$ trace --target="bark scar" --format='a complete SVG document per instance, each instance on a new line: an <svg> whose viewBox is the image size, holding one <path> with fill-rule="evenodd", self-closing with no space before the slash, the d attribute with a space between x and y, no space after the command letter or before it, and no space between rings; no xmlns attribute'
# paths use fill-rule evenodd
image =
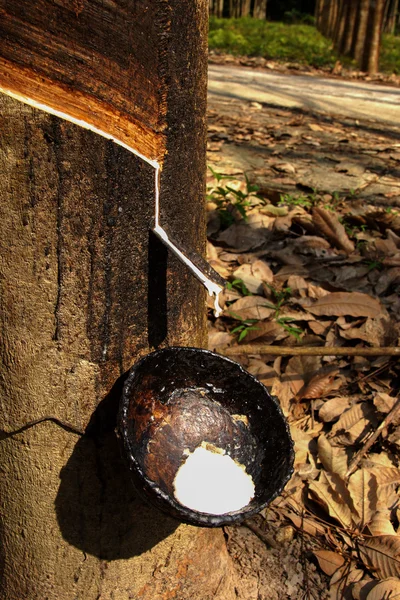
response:
<svg viewBox="0 0 400 600"><path fill-rule="evenodd" d="M84 436L86 432L82 430L67 422L65 422L56 417L52 416L45 416L38 419L31 421L27 423L15 430L9 432L4 430L0 430L0 441L7 439L25 431L36 425L46 421L51 421L65 430L69 432L77 435Z"/></svg>

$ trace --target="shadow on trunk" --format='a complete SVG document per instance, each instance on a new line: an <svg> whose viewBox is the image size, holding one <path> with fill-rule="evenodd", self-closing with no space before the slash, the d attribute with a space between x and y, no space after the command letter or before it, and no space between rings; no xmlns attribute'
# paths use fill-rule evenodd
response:
<svg viewBox="0 0 400 600"><path fill-rule="evenodd" d="M60 484L55 504L58 521L62 535L66 541L86 554L90 554L105 560L124 559L139 555L149 550L176 530L179 522L163 514L140 498L133 487L129 470L121 454L121 449L115 430L119 401L123 385L126 375L122 375L95 411L84 435L78 441L70 458L60 473Z"/></svg>

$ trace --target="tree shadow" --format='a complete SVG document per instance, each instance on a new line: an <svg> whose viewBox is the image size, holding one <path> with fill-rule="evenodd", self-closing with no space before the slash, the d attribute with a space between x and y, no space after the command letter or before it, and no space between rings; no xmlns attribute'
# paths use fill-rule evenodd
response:
<svg viewBox="0 0 400 600"><path fill-rule="evenodd" d="M109 393L98 406L84 434L77 443L70 458L60 473L60 484L55 503L56 514L61 532L66 541L86 554L90 554L105 560L112 560L128 558L142 554L173 533L179 525L178 521L162 513L140 498L133 486L128 467L122 455L120 445L115 431L120 397L126 374L119 378Z"/></svg>

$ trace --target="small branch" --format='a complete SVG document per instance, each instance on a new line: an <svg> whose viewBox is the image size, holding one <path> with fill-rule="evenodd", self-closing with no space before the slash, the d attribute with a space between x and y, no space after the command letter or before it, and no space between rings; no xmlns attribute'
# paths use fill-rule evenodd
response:
<svg viewBox="0 0 400 600"><path fill-rule="evenodd" d="M219 349L218 352L226 356L234 356L244 354L267 354L275 356L360 356L364 357L377 356L395 356L400 355L400 347L371 347L365 348L343 347L293 346L295 347L248 344L250 345L241 345Z"/></svg>
<svg viewBox="0 0 400 600"><path fill-rule="evenodd" d="M279 548L277 543L272 536L269 535L265 532L252 521L251 520L247 520L242 524L253 532L260 540L270 547L275 548Z"/></svg>
<svg viewBox="0 0 400 600"><path fill-rule="evenodd" d="M356 469L360 461L363 457L368 451L375 442L384 429L391 423L400 412L400 399L399 397L391 410L385 417L381 423L374 432L364 445L355 455L350 462L346 475L346 478L350 476Z"/></svg>

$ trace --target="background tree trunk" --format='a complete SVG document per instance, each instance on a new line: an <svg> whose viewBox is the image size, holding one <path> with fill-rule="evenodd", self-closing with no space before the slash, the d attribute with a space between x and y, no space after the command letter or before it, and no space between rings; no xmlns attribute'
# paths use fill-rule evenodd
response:
<svg viewBox="0 0 400 600"><path fill-rule="evenodd" d="M148 231L154 214L154 169L125 150L91 132L0 95L1 132L0 141L0 326L0 597L4 600L127 600L131 598L228 599L234 597L234 575L221 531L183 526L142 502L132 488L127 468L121 458L114 428L124 374L135 360L155 347L174 344L203 346L205 342L205 309L203 289ZM189 246L203 252L205 236L203 209L205 162L206 42L207 1L185 2L170 0L170 49L166 62L168 90L166 119L168 123L167 153L161 181L162 218ZM52 417L13 435L9 433L43 417ZM76 435L74 428L86 430L85 436Z"/></svg>
<svg viewBox="0 0 400 600"><path fill-rule="evenodd" d="M395 33L396 24L398 19L399 7L399 0L386 0L384 14L382 30L384 33L393 34Z"/></svg>
<svg viewBox="0 0 400 600"><path fill-rule="evenodd" d="M362 59L366 37L368 20L370 4L370 0L359 0L359 4L357 16L354 31L354 35L352 45L351 54L358 64L360 64Z"/></svg>
<svg viewBox="0 0 400 600"><path fill-rule="evenodd" d="M345 8L345 20L343 34L338 48L340 53L348 55L351 51L353 37L356 20L358 4L358 0L348 0L347 6Z"/></svg>
<svg viewBox="0 0 400 600"><path fill-rule="evenodd" d="M267 7L267 0L255 0L253 10L253 17L259 19L266 19Z"/></svg>
<svg viewBox="0 0 400 600"><path fill-rule="evenodd" d="M385 0L371 0L370 5L370 9L368 18L366 35L367 43L365 43L361 62L361 69L371 74L373 74L377 72L379 68L379 57L382 32L382 25Z"/></svg>

